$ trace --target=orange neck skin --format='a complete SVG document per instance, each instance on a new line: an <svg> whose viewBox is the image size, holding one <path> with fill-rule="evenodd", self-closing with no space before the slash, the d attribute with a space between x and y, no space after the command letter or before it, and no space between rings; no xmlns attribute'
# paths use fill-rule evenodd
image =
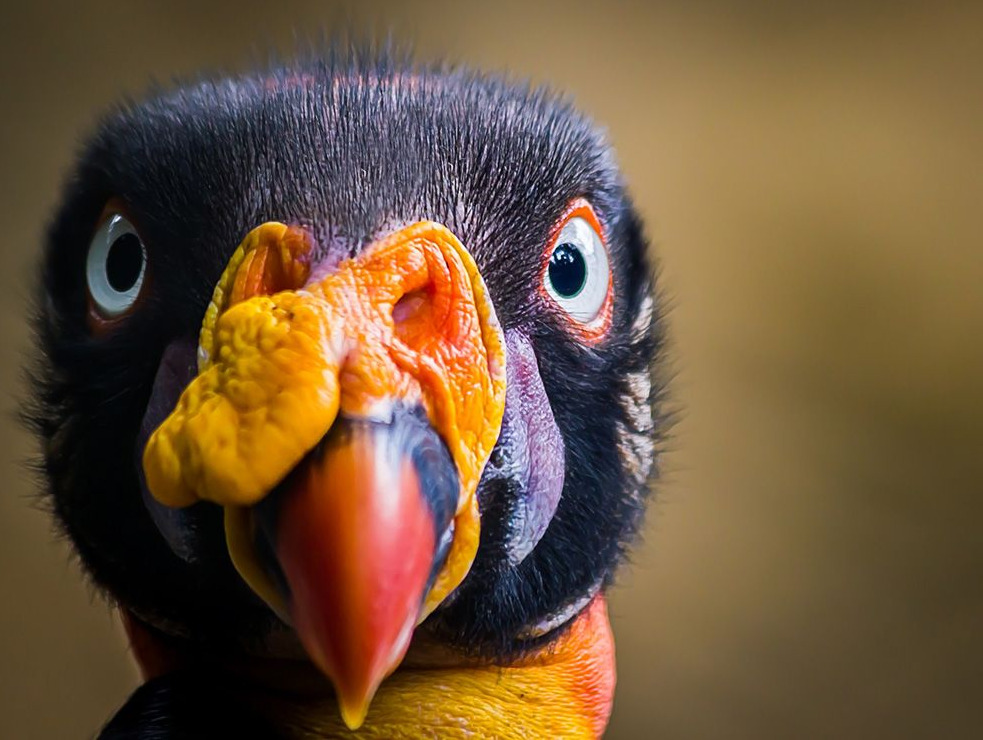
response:
<svg viewBox="0 0 983 740"><path fill-rule="evenodd" d="M599 595L556 642L507 666L478 664L416 640L402 667L383 683L371 706L365 723L357 732L348 731L341 719L328 682L310 665L296 661L255 659L223 668L239 678L247 677L243 690L253 707L259 707L287 732L287 737L400 738L425 737L443 727L449 736L493 736L503 738L546 737L592 738L601 736L610 716L615 683L614 645L604 597ZM198 663L198 659L124 611L124 623L136 659L146 680Z"/></svg>

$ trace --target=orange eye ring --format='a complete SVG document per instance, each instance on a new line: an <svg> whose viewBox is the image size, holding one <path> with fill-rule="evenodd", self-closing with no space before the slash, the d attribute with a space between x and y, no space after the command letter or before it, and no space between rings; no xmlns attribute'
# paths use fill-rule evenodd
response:
<svg viewBox="0 0 983 740"><path fill-rule="evenodd" d="M567 328L582 343L590 345L598 343L607 335L611 325L613 310L613 275L610 268L605 229L590 203L584 197L578 197L571 202L553 226L544 252L539 291L544 300L563 315ZM582 235L587 227L596 241L595 245L586 244L582 245L587 254L573 254L568 248L566 256L569 265L571 254L578 263L584 282L576 291L570 291L565 295L555 287L550 267L560 244L560 236L569 235L573 226L577 226ZM589 258L593 258L596 269L591 283ZM585 285L591 290L586 296L581 296ZM577 244L566 244L573 248Z"/></svg>
<svg viewBox="0 0 983 740"><path fill-rule="evenodd" d="M112 198L105 205L99 217L87 250L85 263L87 318L88 327L94 336L103 335L115 329L137 310L144 300L150 282L146 247L130 217L126 206L120 198Z"/></svg>

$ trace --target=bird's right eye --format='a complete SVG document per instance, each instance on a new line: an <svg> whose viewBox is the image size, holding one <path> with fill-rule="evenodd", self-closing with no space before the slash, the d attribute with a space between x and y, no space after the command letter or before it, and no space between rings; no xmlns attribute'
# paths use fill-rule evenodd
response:
<svg viewBox="0 0 983 740"><path fill-rule="evenodd" d="M111 212L104 219L91 241L86 262L86 277L91 309L96 321L111 321L128 313L138 301L145 280L147 264L147 253L144 244L132 223L119 212Z"/></svg>

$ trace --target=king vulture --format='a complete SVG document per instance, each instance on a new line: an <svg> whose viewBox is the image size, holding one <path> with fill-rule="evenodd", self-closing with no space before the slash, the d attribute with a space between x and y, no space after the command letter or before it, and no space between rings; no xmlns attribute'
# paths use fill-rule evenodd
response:
<svg viewBox="0 0 983 740"><path fill-rule="evenodd" d="M101 738L326 737L597 737L609 719L615 682L614 653L604 594L640 523L665 426L657 368L665 338L640 219L603 133L561 95L460 69L423 68L388 57L328 54L273 69L176 85L110 110L83 146L47 235L37 305L38 353L30 415L43 445L44 495L94 583L117 605L145 682L102 730Z"/></svg>

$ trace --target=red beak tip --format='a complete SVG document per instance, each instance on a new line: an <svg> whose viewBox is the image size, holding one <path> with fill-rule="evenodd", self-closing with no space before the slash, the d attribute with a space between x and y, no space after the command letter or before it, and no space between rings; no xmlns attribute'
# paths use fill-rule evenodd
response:
<svg viewBox="0 0 983 740"><path fill-rule="evenodd" d="M384 661L364 654L353 661L350 656L340 664L329 660L318 644L307 644L308 651L317 666L329 679L334 687L343 721L350 730L358 729L364 722L368 710L381 684L401 663L409 647L416 620L411 618L406 621L393 643ZM302 635L309 639L315 636L308 634Z"/></svg>
<svg viewBox="0 0 983 740"><path fill-rule="evenodd" d="M347 697L343 695L339 695L339 702L341 717L348 729L352 731L358 730L364 724L368 709L373 697L374 691L371 694L363 698L357 697Z"/></svg>
<svg viewBox="0 0 983 740"><path fill-rule="evenodd" d="M358 425L337 438L303 466L279 505L275 551L289 588L291 620L310 658L333 683L344 723L353 729L363 724L368 707L382 681L399 666L408 648L421 610L436 549L433 514L423 494L416 469L407 454L393 456L386 446L392 442L374 426Z"/></svg>

